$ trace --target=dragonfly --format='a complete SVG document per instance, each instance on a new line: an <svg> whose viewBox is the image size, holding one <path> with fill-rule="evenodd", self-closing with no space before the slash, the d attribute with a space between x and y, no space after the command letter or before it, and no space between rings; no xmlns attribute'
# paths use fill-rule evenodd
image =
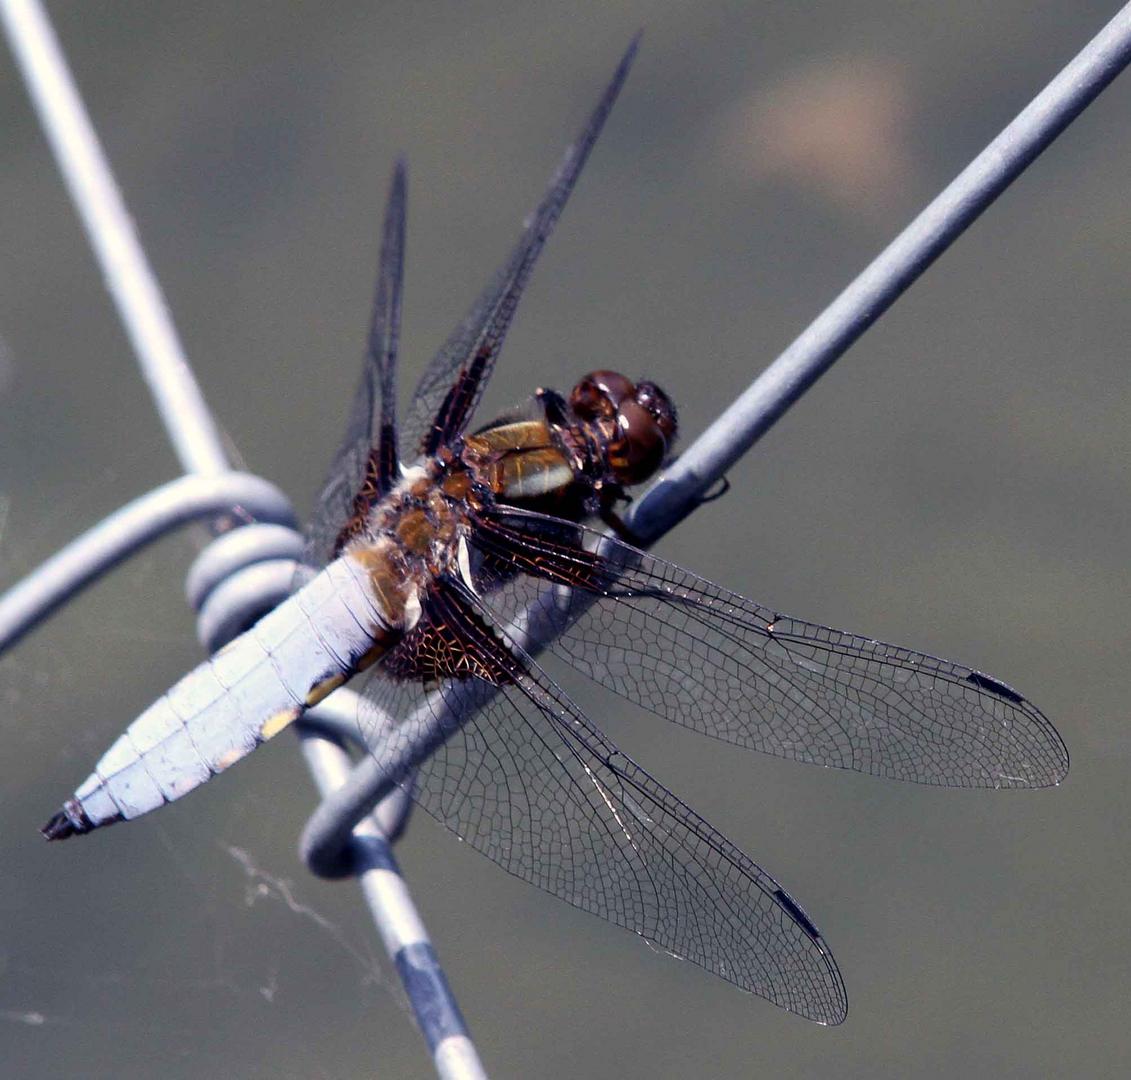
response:
<svg viewBox="0 0 1131 1080"><path fill-rule="evenodd" d="M724 742L789 759L923 784L976 788L1036 788L1058 784L1068 769L1067 751L1052 723L1010 686L973 668L787 616L737 595L634 545L618 509L670 460L679 421L670 397L654 383L601 369L582 377L567 396L540 389L525 404L473 431L472 420L531 272L608 117L638 47L634 39L499 272L425 370L402 418L397 416L395 388L401 317L406 215L406 172L402 161L393 171L381 237L378 279L363 371L346 432L314 511L292 595L184 678L134 721L42 831L53 841L142 815L188 793L276 734L347 681L360 690L359 722L365 742L412 757L413 772L402 780L420 807L512 874L794 1013L827 1025L847 1016L845 985L829 947L812 919L780 884L603 734L537 662L527 629L542 616L557 633L541 643L564 664L656 715ZM428 757L412 756L410 716L431 714L440 726Z"/></svg>

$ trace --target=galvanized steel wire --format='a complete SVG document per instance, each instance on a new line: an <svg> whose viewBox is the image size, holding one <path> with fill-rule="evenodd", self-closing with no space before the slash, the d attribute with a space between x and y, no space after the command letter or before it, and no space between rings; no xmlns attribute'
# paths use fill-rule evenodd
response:
<svg viewBox="0 0 1131 1080"><path fill-rule="evenodd" d="M285 596L294 572L284 553L302 547L288 502L274 487L257 478L233 473L216 425L180 343L159 284L153 274L47 15L38 0L0 0L0 15L44 129L169 436L187 476L129 504L55 555L0 599L0 651L88 582L143 545L185 522L225 513L275 524L251 526L220 537L200 556L189 576L188 591L200 611L197 634L213 650ZM405 808L404 799L394 796L383 814L357 826L351 865L399 974L439 1076L447 1080L475 1080L487 1076L382 830L399 831ZM304 752L317 786L324 797L349 773L350 760L337 740L310 730L301 733Z"/></svg>

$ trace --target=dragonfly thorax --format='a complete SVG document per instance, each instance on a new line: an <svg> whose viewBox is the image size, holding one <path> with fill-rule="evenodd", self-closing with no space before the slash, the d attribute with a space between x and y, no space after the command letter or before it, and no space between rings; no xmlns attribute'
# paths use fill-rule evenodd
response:
<svg viewBox="0 0 1131 1080"><path fill-rule="evenodd" d="M420 598L427 592L429 584L444 573L459 572L460 546L469 529L468 515L472 504L465 498L455 498L441 489L447 471L437 459L405 471L399 484L372 509L364 528L349 543L345 552L363 567L368 576L374 600L388 629L410 630L420 615Z"/></svg>
<svg viewBox="0 0 1131 1080"><path fill-rule="evenodd" d="M553 496L579 496L586 501L596 493L614 493L648 479L663 463L674 440L677 426L675 409L667 395L652 382L635 383L617 372L597 371L585 376L574 388L568 399L551 390L539 390L534 398L531 417L510 416L462 440L460 459L477 486L504 502L538 501Z"/></svg>
<svg viewBox="0 0 1131 1080"><path fill-rule="evenodd" d="M533 400L534 408L524 415L512 415L440 449L437 455L401 471L401 480L369 512L344 549L365 568L386 628L409 629L419 614L419 603L434 581L443 576L465 576L467 538L473 533L476 515L494 503L525 505L575 518L597 510L624 487L644 481L662 465L677 431L676 411L667 395L651 381L635 383L616 371L592 371L578 382L567 399L551 390L539 390Z"/></svg>

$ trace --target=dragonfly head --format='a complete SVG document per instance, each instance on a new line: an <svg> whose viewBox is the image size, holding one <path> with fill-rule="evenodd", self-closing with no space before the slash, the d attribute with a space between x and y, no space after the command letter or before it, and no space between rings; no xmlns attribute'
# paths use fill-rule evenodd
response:
<svg viewBox="0 0 1131 1080"><path fill-rule="evenodd" d="M605 444L605 458L611 477L616 483L627 486L641 483L657 471L666 459L677 432L677 417L675 408L669 397L656 384L649 381L634 382L618 372L599 369L584 376L571 391L569 402L575 415L587 422L604 421L611 434Z"/></svg>

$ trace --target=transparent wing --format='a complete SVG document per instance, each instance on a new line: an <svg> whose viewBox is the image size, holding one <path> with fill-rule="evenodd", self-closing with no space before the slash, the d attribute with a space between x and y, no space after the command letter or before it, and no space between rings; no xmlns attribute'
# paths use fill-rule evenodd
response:
<svg viewBox="0 0 1131 1080"><path fill-rule="evenodd" d="M639 37L633 40L582 132L568 150L542 201L525 221L522 236L505 264L425 370L406 411L401 442L403 460L412 461L421 454L430 454L465 428L482 395L518 303L534 265L565 204L614 103L636 53Z"/></svg>
<svg viewBox="0 0 1131 1080"><path fill-rule="evenodd" d="M396 404L395 380L402 297L406 206L406 182L404 161L396 162L386 206L378 276L365 361L344 438L334 458L307 531L302 563L296 578L296 587L305 582L311 570L319 570L334 558L342 543L364 518L365 511L395 482L397 471Z"/></svg>
<svg viewBox="0 0 1131 1080"><path fill-rule="evenodd" d="M782 1007L821 1023L838 1024L847 1014L846 994L834 959L815 926L780 885L599 732L547 675L506 636L488 631L479 665L484 674L507 672L485 705L482 680L445 678L427 695L422 681L390 677L389 668L370 681L365 693L379 713L406 718L422 707L473 715L419 768L412 795L424 809L510 873L578 907L638 933L648 941ZM427 626L408 648L439 648L451 626ZM480 646L462 629L454 646L462 658ZM417 663L413 657L391 657L393 669Z"/></svg>
<svg viewBox="0 0 1131 1080"><path fill-rule="evenodd" d="M547 647L574 669L658 715L715 738L782 757L908 781L953 787L1026 788L1056 785L1068 771L1068 753L1054 726L1035 706L1002 682L967 667L911 650L786 616L736 595L673 564L574 523L501 507L482 519L472 539L479 552L477 586L499 621L506 625L534 604L561 632Z"/></svg>

